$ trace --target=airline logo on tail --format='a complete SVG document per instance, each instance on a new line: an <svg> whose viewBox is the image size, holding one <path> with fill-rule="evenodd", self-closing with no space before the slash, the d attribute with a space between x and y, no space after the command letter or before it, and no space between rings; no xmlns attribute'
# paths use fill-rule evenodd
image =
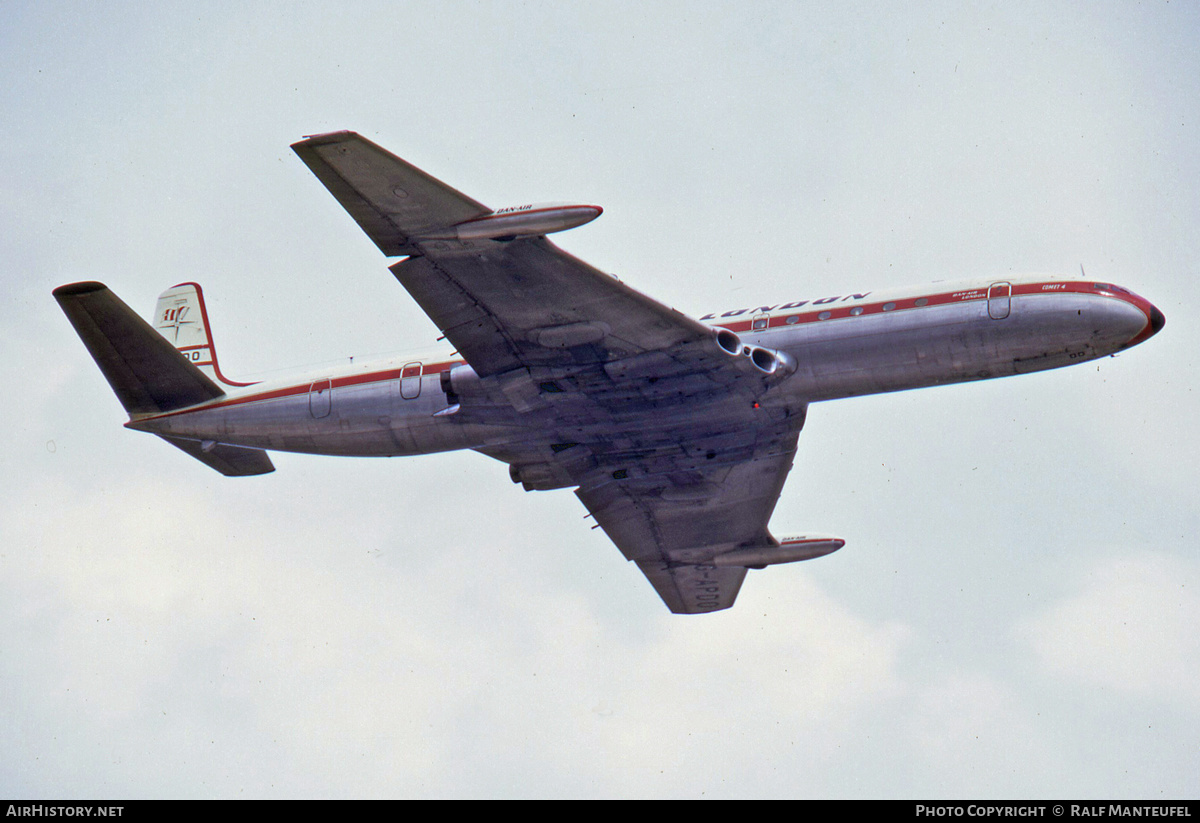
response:
<svg viewBox="0 0 1200 823"><path fill-rule="evenodd" d="M165 329L174 329L173 342L178 342L179 331L181 324L186 324L196 322L185 319L189 312L190 307L185 304L177 308L168 309L163 312L163 316L157 327L161 331Z"/></svg>

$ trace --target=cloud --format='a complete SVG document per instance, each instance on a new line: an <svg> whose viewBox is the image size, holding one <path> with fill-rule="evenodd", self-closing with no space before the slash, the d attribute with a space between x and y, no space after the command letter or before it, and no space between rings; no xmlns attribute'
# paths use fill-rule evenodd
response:
<svg viewBox="0 0 1200 823"><path fill-rule="evenodd" d="M405 547L381 520L370 525L383 556L359 550L367 541L338 521L281 519L275 511L231 504L228 484L207 487L164 474L113 478L106 487L66 497L46 482L34 482L10 498L0 533L8 552L0 584L6 595L0 621L10 642L1 663L7 688L3 722L22 744L8 760L10 789L32 792L192 795L572 795L735 794L805 785L808 758L837 749L837 740L862 713L891 699L900 688L895 669L909 636L906 627L863 619L824 593L801 568L752 577L739 611L682 620L654 606L634 632L596 596L510 559L526 547L519 529L489 532L494 516L458 530L462 543L480 548L470 569L452 548L410 564Z"/></svg>
<svg viewBox="0 0 1200 823"><path fill-rule="evenodd" d="M1030 795L1054 790L1048 783L1060 785L1061 757L1054 752L1054 737L1027 704L1006 683L976 671L959 670L941 673L929 683L913 689L912 710L902 715L910 746L908 767L921 776L916 782L925 794L946 797L964 797L986 795Z"/></svg>
<svg viewBox="0 0 1200 823"><path fill-rule="evenodd" d="M1200 568L1194 561L1150 552L1100 561L1080 579L1080 591L1025 622L1020 631L1046 669L1059 676L1132 695L1171 701L1194 707L1200 699L1200 638L1194 630L1200 622Z"/></svg>

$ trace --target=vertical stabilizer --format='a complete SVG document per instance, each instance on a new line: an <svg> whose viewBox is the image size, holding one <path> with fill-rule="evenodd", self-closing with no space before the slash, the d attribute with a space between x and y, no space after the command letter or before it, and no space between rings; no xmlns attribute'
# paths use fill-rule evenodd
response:
<svg viewBox="0 0 1200 823"><path fill-rule="evenodd" d="M227 386L237 387L250 385L229 380L221 372L212 338L202 291L197 283L186 282L172 287L159 296L153 319L153 325L185 358L211 379Z"/></svg>

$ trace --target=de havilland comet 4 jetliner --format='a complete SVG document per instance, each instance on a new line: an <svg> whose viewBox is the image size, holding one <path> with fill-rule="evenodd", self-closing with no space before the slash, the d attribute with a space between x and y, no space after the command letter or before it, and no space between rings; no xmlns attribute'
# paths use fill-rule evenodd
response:
<svg viewBox="0 0 1200 823"><path fill-rule="evenodd" d="M327 369L298 378L258 383L231 382L220 371L200 286L185 282L162 293L149 325L100 282L62 285L53 293L130 416L127 428L151 432L225 475L256 475L274 470L266 450L354 456L395 456L470 448L509 464L509 476L527 490L571 488L628 560L635 561L673 613L704 613L731 607L748 569L821 557L842 547L845 541L823 535L776 540L767 525L790 469L811 402L1026 373L1093 360L1139 344L1163 328L1164 315L1146 300L1119 286L1072 277L1004 277L885 292L857 292L720 311L693 320L556 248L544 235L584 224L602 213L598 206L557 204L490 209L350 131L305 138L291 147L386 256L403 258L389 268L457 351L438 363L405 358Z"/></svg>

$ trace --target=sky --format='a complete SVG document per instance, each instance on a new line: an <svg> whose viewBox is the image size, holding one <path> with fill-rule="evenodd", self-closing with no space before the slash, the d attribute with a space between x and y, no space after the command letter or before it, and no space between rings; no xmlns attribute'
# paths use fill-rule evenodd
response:
<svg viewBox="0 0 1200 823"><path fill-rule="evenodd" d="M6 2L0 10L2 358L0 546L0 795L46 798L241 797L601 797L1194 798L1200 795L1200 479L1194 279L1200 267L1200 6L1180 2L1040 3L160 3ZM378 460L275 454L273 475L226 479L156 438L123 429L124 413L49 293L61 283L98 279L147 315L159 291L184 280L203 284L224 373L241 380L366 355L427 350L439 333L386 270L386 261L287 146L304 135L351 128L489 206L559 200L602 204L603 217L555 239L563 248L692 317L720 309L954 279L1040 272L1115 281L1154 301L1168 320L1159 336L1114 358L1028 376L813 405L771 527L776 534L822 532L847 540L833 556L750 573L731 611L675 617L567 491L524 493L501 464L473 452Z"/></svg>

